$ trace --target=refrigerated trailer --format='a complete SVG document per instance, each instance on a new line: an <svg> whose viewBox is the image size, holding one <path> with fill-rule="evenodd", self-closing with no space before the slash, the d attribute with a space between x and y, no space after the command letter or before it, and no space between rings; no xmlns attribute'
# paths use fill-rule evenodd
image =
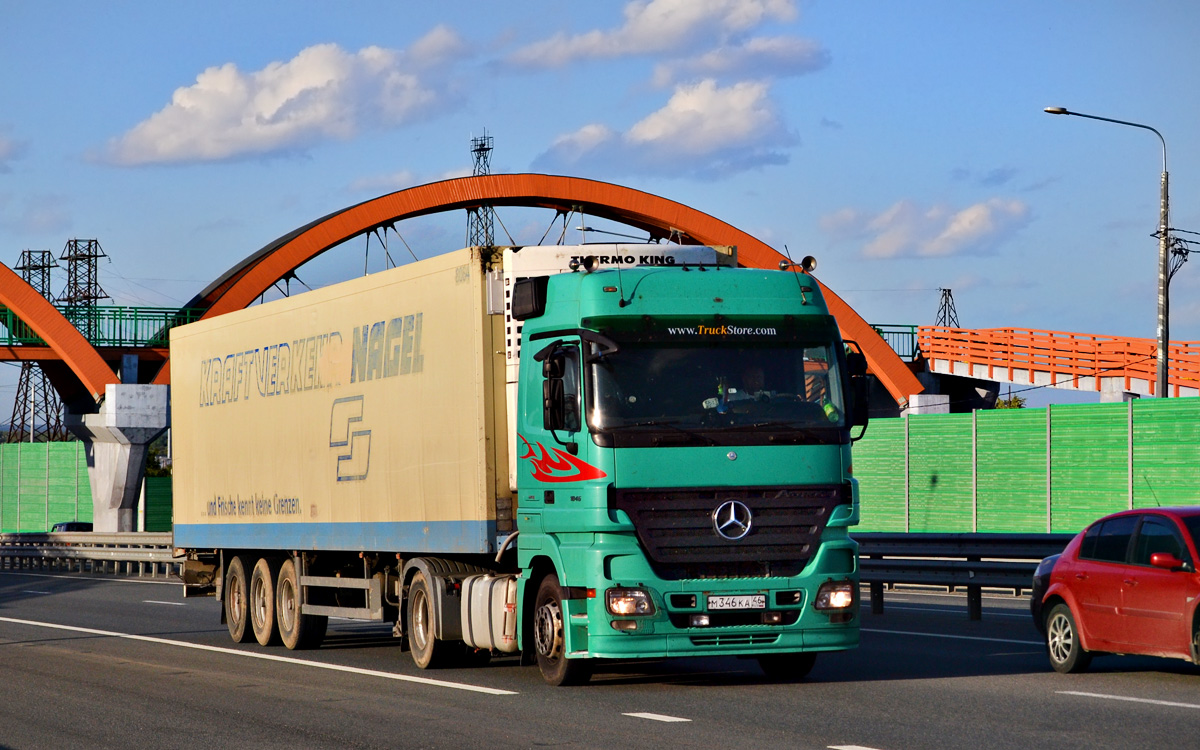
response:
<svg viewBox="0 0 1200 750"><path fill-rule="evenodd" d="M851 465L852 429L865 426L865 360L843 342L816 283L805 272L738 268L733 247L610 244L563 247L468 248L171 330L175 546L184 550L186 595L216 595L232 639L295 649L320 646L330 615L387 622L422 669L520 652L553 685L587 680L597 660L710 655L753 655L770 676L802 677L819 652L853 648L858 642L858 547L846 532L858 519L858 492Z"/></svg>

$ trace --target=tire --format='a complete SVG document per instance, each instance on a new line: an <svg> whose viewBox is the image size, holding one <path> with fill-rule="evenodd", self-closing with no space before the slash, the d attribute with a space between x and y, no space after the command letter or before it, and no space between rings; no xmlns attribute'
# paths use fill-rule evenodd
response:
<svg viewBox="0 0 1200 750"><path fill-rule="evenodd" d="M248 627L249 617L249 602L248 598L249 584L243 558L235 555L230 561L227 567L223 584L223 605L228 632L235 643L247 643L253 636L252 628Z"/></svg>
<svg viewBox="0 0 1200 750"><path fill-rule="evenodd" d="M805 678L813 668L817 656L815 652L799 653L763 654L756 657L760 668L768 679L775 681L799 681Z"/></svg>
<svg viewBox="0 0 1200 750"><path fill-rule="evenodd" d="M1093 655L1082 648L1076 622L1068 606L1064 603L1058 603L1052 608L1047 616L1045 630L1046 635L1047 653L1052 667L1059 673L1079 673L1085 671L1090 664Z"/></svg>
<svg viewBox="0 0 1200 750"><path fill-rule="evenodd" d="M302 600L298 572L293 558L287 558L280 568L276 585L276 605L275 612L279 634L283 645L292 651L319 647L327 629L328 617L321 615L308 615L300 613Z"/></svg>
<svg viewBox="0 0 1200 750"><path fill-rule="evenodd" d="M423 573L418 570L409 585L407 604L407 634L409 646L414 661L420 669L434 669L449 666L453 660L457 646L457 654L462 655L461 644L439 641L436 637L431 588Z"/></svg>
<svg viewBox="0 0 1200 750"><path fill-rule="evenodd" d="M542 579L535 599L533 632L536 659L543 677L548 684L556 686L584 684L591 678L592 665L585 659L567 659L565 651L565 621L562 592L557 575L551 574Z"/></svg>
<svg viewBox="0 0 1200 750"><path fill-rule="evenodd" d="M267 558L260 558L256 563L250 579L249 598L250 623L254 636L260 645L266 646L280 643L276 623L275 582L279 566L278 562Z"/></svg>

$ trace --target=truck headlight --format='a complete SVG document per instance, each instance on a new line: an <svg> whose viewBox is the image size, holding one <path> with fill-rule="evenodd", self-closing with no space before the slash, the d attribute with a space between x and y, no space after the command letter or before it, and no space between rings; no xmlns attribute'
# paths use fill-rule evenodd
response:
<svg viewBox="0 0 1200 750"><path fill-rule="evenodd" d="M855 599L854 584L850 581L827 581L820 586L813 604L815 610L833 610L850 608L854 603Z"/></svg>
<svg viewBox="0 0 1200 750"><path fill-rule="evenodd" d="M610 614L623 616L650 615L654 614L655 607L648 592L641 589L614 588L606 590L606 599L607 609Z"/></svg>

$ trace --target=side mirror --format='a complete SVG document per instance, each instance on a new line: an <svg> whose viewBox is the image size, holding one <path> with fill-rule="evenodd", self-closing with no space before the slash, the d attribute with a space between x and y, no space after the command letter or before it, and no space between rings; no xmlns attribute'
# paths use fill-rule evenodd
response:
<svg viewBox="0 0 1200 750"><path fill-rule="evenodd" d="M851 377L863 377L867 375L868 368L865 356L860 352L851 351L846 354L848 371Z"/></svg>
<svg viewBox="0 0 1200 750"><path fill-rule="evenodd" d="M538 317L544 314L546 307L548 280L547 276L516 279L513 287L511 301L511 317L515 320L522 321Z"/></svg>
<svg viewBox="0 0 1200 750"><path fill-rule="evenodd" d="M1189 567L1186 563L1170 553L1160 552L1156 553L1152 553L1150 561L1153 567L1171 570L1180 570Z"/></svg>
<svg viewBox="0 0 1200 750"><path fill-rule="evenodd" d="M547 378L543 383L543 420L545 429L555 431L565 429L564 398L564 390L562 378Z"/></svg>
<svg viewBox="0 0 1200 750"><path fill-rule="evenodd" d="M851 426L857 426L866 427L869 420L869 399L870 381L864 376L852 378L852 395L853 401L851 413Z"/></svg>
<svg viewBox="0 0 1200 750"><path fill-rule="evenodd" d="M859 348L856 342L847 341L846 364L850 382L851 394L850 426L865 428L868 424L870 381L868 377L868 368L866 358Z"/></svg>
<svg viewBox="0 0 1200 750"><path fill-rule="evenodd" d="M561 430L575 433L580 427L580 420L578 400L578 350L562 348L549 352L543 361L543 421L545 429L553 432ZM571 388L567 387L567 380L571 381Z"/></svg>

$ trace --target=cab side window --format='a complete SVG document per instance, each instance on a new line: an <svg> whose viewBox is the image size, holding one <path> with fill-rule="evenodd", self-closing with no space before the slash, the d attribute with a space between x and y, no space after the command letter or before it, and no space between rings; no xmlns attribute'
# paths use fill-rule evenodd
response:
<svg viewBox="0 0 1200 750"><path fill-rule="evenodd" d="M1110 562L1126 562L1130 544L1139 516L1123 516L1110 519L1090 529L1080 550L1080 558ZM1091 538L1093 529L1096 531L1094 539Z"/></svg>
<svg viewBox="0 0 1200 750"><path fill-rule="evenodd" d="M1173 523L1166 519L1147 516L1143 522L1138 532L1133 561L1137 565L1150 565L1151 555L1159 552L1168 553L1179 559L1185 559L1185 549L1176 529Z"/></svg>

